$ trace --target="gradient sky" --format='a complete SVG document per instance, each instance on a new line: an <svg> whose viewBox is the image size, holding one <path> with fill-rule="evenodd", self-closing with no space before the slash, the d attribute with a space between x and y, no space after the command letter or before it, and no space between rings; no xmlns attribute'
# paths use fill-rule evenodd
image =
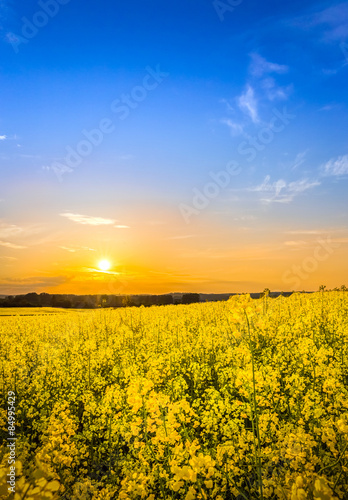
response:
<svg viewBox="0 0 348 500"><path fill-rule="evenodd" d="M348 3L295 0L291 2L244 0L180 0L170 3L157 0L120 2L71 0L48 0L19 2L4 0L0 2L1 45L0 100L0 294L15 294L31 292L70 293L162 293L178 291L213 292L251 292L264 290L313 290L325 283L329 288L348 283L347 245L348 241L347 206L348 166L347 133ZM108 258L113 265L108 273L98 271L98 260Z"/></svg>

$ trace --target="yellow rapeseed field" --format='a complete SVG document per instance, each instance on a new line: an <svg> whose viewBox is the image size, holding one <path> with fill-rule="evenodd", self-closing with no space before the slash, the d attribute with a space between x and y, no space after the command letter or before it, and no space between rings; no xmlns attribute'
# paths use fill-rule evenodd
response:
<svg viewBox="0 0 348 500"><path fill-rule="evenodd" d="M16 437L16 492L9 497L16 500L67 499L71 500L196 499L322 499L348 499L348 292L334 291L252 300L249 295L235 296L225 302L143 308L110 309L50 316L0 317L1 357L1 405L0 422L3 445L0 450L0 498L8 498L8 392L15 393Z"/></svg>

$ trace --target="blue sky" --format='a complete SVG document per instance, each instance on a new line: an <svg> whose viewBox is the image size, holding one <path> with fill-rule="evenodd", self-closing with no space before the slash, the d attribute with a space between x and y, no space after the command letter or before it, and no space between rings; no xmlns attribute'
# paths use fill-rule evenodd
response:
<svg viewBox="0 0 348 500"><path fill-rule="evenodd" d="M1 41L0 160L2 181L0 191L1 290L45 289L45 277L55 275L58 285L80 290L83 281L91 291L96 284L75 264L56 253L74 239L76 224L85 231L72 248L88 248L88 239L110 242L109 259L122 264L129 281L128 291L173 291L173 288L232 291L237 287L252 291L264 286L287 288L283 274L313 255L319 235L329 235L337 243L336 259L345 267L348 160L347 133L348 4L339 2L297 1L286 3L271 1L178 1L173 4L158 1L117 3L104 1L88 5L80 0L27 1L25 5L7 0L1 1ZM91 131L99 128L101 123L110 131L103 133L74 167L66 161L67 152L78 149ZM225 171L231 160L239 165L223 187L219 186L197 207L194 196L208 189L214 173ZM298 285L301 289L315 286L324 278L337 275L330 257ZM235 267L239 254L251 249L263 256L251 278ZM114 233L87 233L99 225L63 214L87 215L90 221L113 220L117 226ZM49 246L44 250L59 267L54 273L49 257L43 268L38 260L35 281L30 270L41 242ZM268 242L284 255L267 284L261 270L274 264L272 253L267 254ZM151 273L158 273L162 277L150 287ZM149 245L149 256L140 256L139 248ZM219 256L221 267L211 264L211 255ZM122 244L133 258L120 257ZM199 255L199 269L190 260L192 254ZM153 262L151 245L155 245L157 256ZM301 235L299 239L288 239L288 233ZM81 251L81 262L89 258Z"/></svg>

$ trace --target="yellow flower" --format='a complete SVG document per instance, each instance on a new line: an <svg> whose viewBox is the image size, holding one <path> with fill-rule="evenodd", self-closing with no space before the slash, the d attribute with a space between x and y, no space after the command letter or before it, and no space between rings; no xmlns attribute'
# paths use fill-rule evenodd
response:
<svg viewBox="0 0 348 500"><path fill-rule="evenodd" d="M195 500L197 498L196 493L196 489L191 486L190 486L187 493L185 497L185 500Z"/></svg>
<svg viewBox="0 0 348 500"><path fill-rule="evenodd" d="M184 485L184 482L181 480L176 480L172 483L172 487L173 491L177 492Z"/></svg>
<svg viewBox="0 0 348 500"><path fill-rule="evenodd" d="M315 481L313 495L314 499L327 500L331 500L333 497L333 493L331 489L328 485L324 478L317 478Z"/></svg>
<svg viewBox="0 0 348 500"><path fill-rule="evenodd" d="M303 477L302 476L298 476L296 479L296 485L298 488L302 488L304 483L303 481Z"/></svg>

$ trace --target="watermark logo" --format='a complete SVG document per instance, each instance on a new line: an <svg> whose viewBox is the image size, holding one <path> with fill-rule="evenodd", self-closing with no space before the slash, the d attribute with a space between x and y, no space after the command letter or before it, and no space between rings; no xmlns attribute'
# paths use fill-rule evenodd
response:
<svg viewBox="0 0 348 500"><path fill-rule="evenodd" d="M294 265L289 269L283 273L282 279L285 284L292 285L292 290L298 290L302 287L302 282L308 279L310 275L316 271L321 263L327 260L334 253L335 249L339 248L341 244L331 241L330 235L325 239L321 238L317 240L317 244L312 255L305 257L300 265Z"/></svg>
<svg viewBox="0 0 348 500"><path fill-rule="evenodd" d="M66 155L63 162L54 161L50 166L44 166L43 169L53 171L61 183L63 174L71 172L81 164L83 160L92 154L95 149L101 145L105 137L114 132L116 128L113 120L104 116L100 121L96 128L89 130L83 129L82 134L83 138L74 146L66 145ZM111 112L117 116L120 121L124 120L147 98L148 93L156 89L170 74L162 71L159 64L154 68L147 65L145 69L147 72L143 78L141 84L136 86L127 94L123 94L112 102L110 106Z"/></svg>
<svg viewBox="0 0 348 500"><path fill-rule="evenodd" d="M345 65L348 64L348 43L344 42L343 41L340 45L340 48L344 56L345 60Z"/></svg>
<svg viewBox="0 0 348 500"><path fill-rule="evenodd" d="M9 472L7 476L8 489L9 493L15 493L16 481L16 470L15 466L16 460L16 447L15 426L15 393L12 391L8 391L8 407L7 411L8 419L8 436L7 440L10 442L6 445L9 449L9 459L8 457Z"/></svg>
<svg viewBox="0 0 348 500"><path fill-rule="evenodd" d="M232 13L235 9L238 6L244 1L242 0L214 0L213 2L213 6L221 22L223 22L225 18L225 14L228 13Z"/></svg>
<svg viewBox="0 0 348 500"><path fill-rule="evenodd" d="M223 189L228 187L233 177L240 174L241 169L236 161L230 161L223 171L215 172L210 172L209 175L213 182L208 182L201 190L197 188L193 188L193 197L190 205L181 203L178 207L181 214L187 224L190 222L190 218L194 215L199 215L201 211L208 207L211 201L217 197ZM289 113L285 106L282 111L275 108L272 109L273 115L268 125L262 127L255 136L249 136L238 145L237 150L241 156L247 156L245 161L249 162L254 161L259 152L263 151L274 139L277 134L283 131L288 124L297 116ZM285 181L281 180L273 185L268 186L271 190L275 189L275 199L279 196L281 192L286 186ZM270 178L268 176L265 181L268 182ZM263 188L268 187L264 185Z"/></svg>
<svg viewBox="0 0 348 500"><path fill-rule="evenodd" d="M15 53L19 53L19 48L22 44L26 44L38 34L39 30L47 25L51 19L55 17L60 12L61 6L67 4L72 0L39 0L38 4L40 8L29 20L26 16L22 17L22 26L20 35L11 32L7 34L7 39L14 49Z"/></svg>
<svg viewBox="0 0 348 500"><path fill-rule="evenodd" d="M240 143L237 149L238 153L243 156L247 155L246 161L250 162L254 160L259 152L263 151L269 143L270 144L274 139L275 135L283 131L290 121L295 119L296 115L288 113L288 112L285 106L281 112L276 108L272 109L273 116L268 125L260 129L256 136L250 136L244 141Z"/></svg>
<svg viewBox="0 0 348 500"><path fill-rule="evenodd" d="M209 205L211 201L217 197L223 189L226 189L230 183L232 178L240 173L241 169L236 161L231 161L226 165L225 169L217 172L210 172L209 175L212 181L205 184L201 191L195 187L193 190L193 197L190 205L184 204L179 205L179 210L186 223L188 224L192 215L197 215Z"/></svg>
<svg viewBox="0 0 348 500"><path fill-rule="evenodd" d="M116 114L120 120L125 120L130 114L132 110L137 108L139 104L147 98L149 92L154 90L162 83L164 79L168 77L169 73L161 71L159 63L154 70L151 66L146 66L147 73L144 77L141 85L134 86L129 94L122 94L120 98L113 101L111 105L111 111Z"/></svg>

